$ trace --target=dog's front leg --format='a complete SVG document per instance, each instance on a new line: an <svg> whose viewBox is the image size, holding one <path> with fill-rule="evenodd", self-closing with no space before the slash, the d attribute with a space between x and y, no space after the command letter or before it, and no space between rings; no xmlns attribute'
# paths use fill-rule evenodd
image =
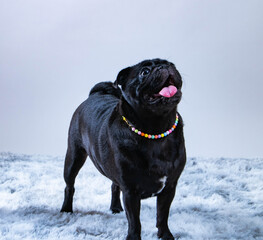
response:
<svg viewBox="0 0 263 240"><path fill-rule="evenodd" d="M134 193L128 192L130 191L126 191L124 192L123 193L123 200L125 208L126 215L128 220L128 234L126 240L141 240L141 233L140 214L140 197Z"/></svg>
<svg viewBox="0 0 263 240"><path fill-rule="evenodd" d="M158 229L158 237L162 239L163 240L174 240L174 238L169 229L168 224L168 219L170 207L171 204L175 194L175 187L170 187L172 188L166 189L157 196L157 225L156 225Z"/></svg>

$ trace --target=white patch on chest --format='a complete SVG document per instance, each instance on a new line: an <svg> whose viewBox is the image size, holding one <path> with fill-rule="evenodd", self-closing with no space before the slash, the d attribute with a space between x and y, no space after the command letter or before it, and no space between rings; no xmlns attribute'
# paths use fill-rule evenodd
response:
<svg viewBox="0 0 263 240"><path fill-rule="evenodd" d="M153 196L160 193L162 193L160 192L164 189L167 178L167 176L165 176L159 179L159 180L162 184L162 186L159 190L159 191L154 194L151 195Z"/></svg>

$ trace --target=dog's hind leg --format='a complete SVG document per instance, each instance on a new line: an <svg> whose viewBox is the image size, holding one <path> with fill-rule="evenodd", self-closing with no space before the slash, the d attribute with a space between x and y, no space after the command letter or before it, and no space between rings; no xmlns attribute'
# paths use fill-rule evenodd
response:
<svg viewBox="0 0 263 240"><path fill-rule="evenodd" d="M79 171L85 162L87 155L86 151L82 148L78 147L74 144L69 144L65 160L64 171L64 179L66 183L66 185L63 205L61 211L62 212L73 212L72 210L72 206L74 191L75 191L74 187L75 179Z"/></svg>
<svg viewBox="0 0 263 240"><path fill-rule="evenodd" d="M110 210L111 210L113 214L120 213L120 212L124 210L123 209L121 205L120 198L120 190L119 186L115 185L117 184L112 183L111 190L112 192L112 196Z"/></svg>

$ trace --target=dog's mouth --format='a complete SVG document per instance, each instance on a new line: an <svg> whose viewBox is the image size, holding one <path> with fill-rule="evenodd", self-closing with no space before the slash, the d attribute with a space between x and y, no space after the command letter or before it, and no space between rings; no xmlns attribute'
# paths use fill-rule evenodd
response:
<svg viewBox="0 0 263 240"><path fill-rule="evenodd" d="M150 93L145 94L145 99L151 102L155 102L160 100L163 99L167 99L167 100L174 97L178 91L179 90L175 85L175 81L173 77L174 76L169 76L168 78L163 85L157 88L156 87L156 92L152 94Z"/></svg>
<svg viewBox="0 0 263 240"><path fill-rule="evenodd" d="M167 87L163 87L159 93L158 94L154 94L155 97L163 97L168 98L172 97L176 94L177 90L177 89L174 85L170 85Z"/></svg>

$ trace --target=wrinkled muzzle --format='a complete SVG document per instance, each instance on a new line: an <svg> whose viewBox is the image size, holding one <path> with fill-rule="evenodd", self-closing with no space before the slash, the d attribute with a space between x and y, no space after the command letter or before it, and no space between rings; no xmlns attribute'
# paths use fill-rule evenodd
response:
<svg viewBox="0 0 263 240"><path fill-rule="evenodd" d="M162 100L167 99L165 100L166 102L168 98L169 99L171 100L176 97L176 95L180 95L181 81L179 73L178 75L175 69L171 67L165 68L156 67L152 73L147 77L138 89L138 91L143 99L151 103L154 102L159 102Z"/></svg>

